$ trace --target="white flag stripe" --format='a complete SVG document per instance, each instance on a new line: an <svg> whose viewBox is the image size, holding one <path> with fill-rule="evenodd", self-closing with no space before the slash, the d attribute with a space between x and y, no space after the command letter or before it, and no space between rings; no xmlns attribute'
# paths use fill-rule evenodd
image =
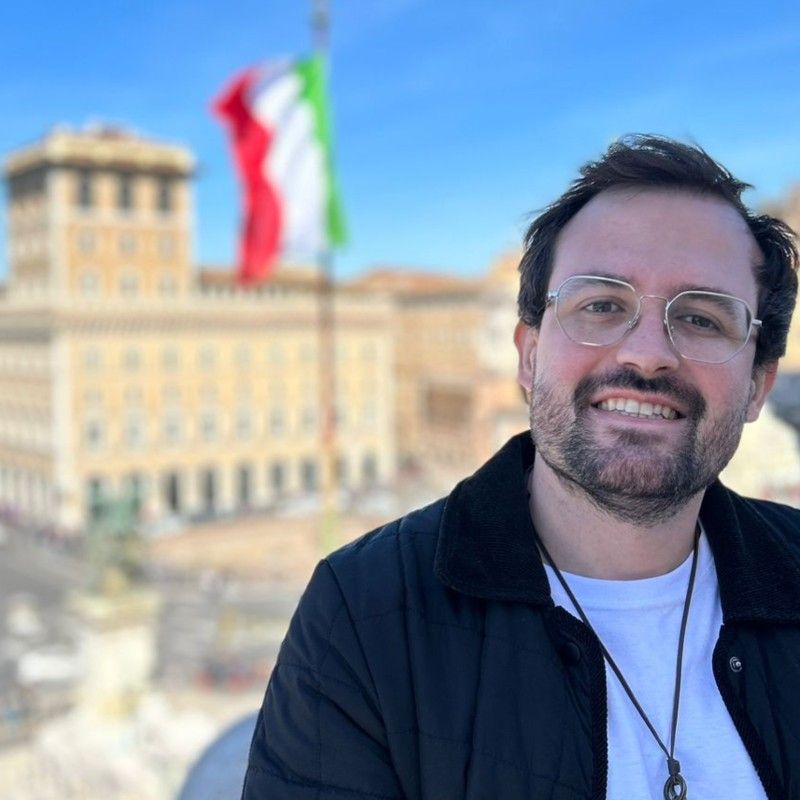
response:
<svg viewBox="0 0 800 800"><path fill-rule="evenodd" d="M274 78L261 88L255 97L253 108L255 114L268 130L272 131L280 128L286 113L297 104L302 86L300 79L293 71Z"/></svg>
<svg viewBox="0 0 800 800"><path fill-rule="evenodd" d="M304 151L293 174L293 180L286 187L287 234L286 243L287 248L293 251L309 251L319 253L327 244L325 228L327 189L324 179L324 160L321 148L316 143Z"/></svg>
<svg viewBox="0 0 800 800"><path fill-rule="evenodd" d="M314 121L312 113L307 105L295 105L289 114L285 115L283 125L278 129L267 157L267 175L272 177L282 188L290 185L295 163L305 149L314 144Z"/></svg>
<svg viewBox="0 0 800 800"><path fill-rule="evenodd" d="M327 224L328 180L326 157L322 146L316 138L315 119L312 107L301 95L303 84L299 76L291 70L272 72L253 94L251 108L258 121L270 132L272 140L262 168L264 177L278 193L282 215L280 246L284 253L316 256L328 247Z"/></svg>
<svg viewBox="0 0 800 800"><path fill-rule="evenodd" d="M280 191L284 220L281 238L282 248L291 251L319 252L326 244L325 229L327 188L325 166L322 150L314 135L314 120L310 107L301 103L284 116L284 123L277 132L266 163L266 176Z"/></svg>

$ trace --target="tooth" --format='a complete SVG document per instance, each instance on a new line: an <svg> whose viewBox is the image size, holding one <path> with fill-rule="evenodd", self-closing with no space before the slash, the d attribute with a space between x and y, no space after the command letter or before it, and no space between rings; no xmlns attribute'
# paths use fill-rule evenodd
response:
<svg viewBox="0 0 800 800"><path fill-rule="evenodd" d="M611 410L610 407L610 401L608 400L602 400L600 404L600 408L603 410Z"/></svg>
<svg viewBox="0 0 800 800"><path fill-rule="evenodd" d="M654 404L652 413L655 415L662 415L662 406L659 404Z"/></svg>
<svg viewBox="0 0 800 800"><path fill-rule="evenodd" d="M634 414L639 412L639 402L632 399L625 400L624 410L628 413L632 413Z"/></svg>
<svg viewBox="0 0 800 800"><path fill-rule="evenodd" d="M623 398L618 398L615 402L615 409L619 411L624 411L625 409L626 402Z"/></svg>
<svg viewBox="0 0 800 800"><path fill-rule="evenodd" d="M642 402L640 406L639 412L640 416L652 416L654 411L653 404L646 402Z"/></svg>
<svg viewBox="0 0 800 800"><path fill-rule="evenodd" d="M667 419L674 419L678 416L675 410L667 408L664 409L664 414Z"/></svg>

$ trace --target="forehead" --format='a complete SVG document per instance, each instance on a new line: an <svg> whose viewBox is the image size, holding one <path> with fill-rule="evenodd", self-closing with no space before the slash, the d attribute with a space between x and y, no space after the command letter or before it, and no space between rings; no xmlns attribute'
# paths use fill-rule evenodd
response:
<svg viewBox="0 0 800 800"><path fill-rule="evenodd" d="M679 190L626 189L601 192L581 209L562 230L557 242L550 285L553 289L570 275L599 273L610 274L630 282L641 291L663 294L691 286L712 287L755 303L757 289L753 270L762 255L744 220L734 207L720 199Z"/></svg>

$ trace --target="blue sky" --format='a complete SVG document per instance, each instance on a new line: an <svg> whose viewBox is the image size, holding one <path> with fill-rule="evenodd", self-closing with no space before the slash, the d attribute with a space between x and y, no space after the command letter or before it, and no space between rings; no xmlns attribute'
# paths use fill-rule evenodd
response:
<svg viewBox="0 0 800 800"><path fill-rule="evenodd" d="M800 5L796 2L637 2L484 0L332 0L332 90L337 142L336 162L350 228L351 244L336 257L336 273L344 277L379 263L475 274L483 271L496 255L519 242L528 214L561 193L580 163L597 155L615 136L632 131L653 131L698 141L739 176L757 186L752 203L780 195L800 177ZM309 2L281 0L181 0L159 3L85 1L81 3L4 4L0 14L0 154L40 137L56 122L79 126L93 119L124 124L149 135L186 144L198 158L196 260L201 264L228 264L233 260L238 222L238 190L223 129L208 113L210 100L237 70L262 60L309 51Z"/></svg>

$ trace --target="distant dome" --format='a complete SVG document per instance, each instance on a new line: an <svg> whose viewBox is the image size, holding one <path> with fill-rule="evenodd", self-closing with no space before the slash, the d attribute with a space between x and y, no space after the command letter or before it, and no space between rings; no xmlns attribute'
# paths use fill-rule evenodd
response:
<svg viewBox="0 0 800 800"><path fill-rule="evenodd" d="M240 797L248 758L249 748L257 718L257 713L253 713L231 726L209 745L189 772L176 800L229 800Z"/></svg>

